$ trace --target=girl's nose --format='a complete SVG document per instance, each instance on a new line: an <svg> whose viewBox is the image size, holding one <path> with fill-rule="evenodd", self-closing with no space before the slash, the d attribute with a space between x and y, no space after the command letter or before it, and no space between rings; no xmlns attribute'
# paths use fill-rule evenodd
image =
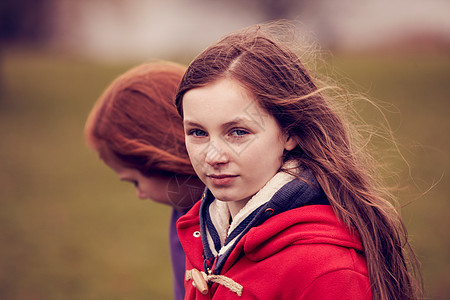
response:
<svg viewBox="0 0 450 300"><path fill-rule="evenodd" d="M224 146L226 145L221 145L223 144L217 142L211 141L208 146L206 150L205 161L208 165L214 166L227 163L229 160L228 154L224 150Z"/></svg>
<svg viewBox="0 0 450 300"><path fill-rule="evenodd" d="M148 198L146 194L147 193L145 193L138 188L136 188L137 196L139 199L144 200Z"/></svg>

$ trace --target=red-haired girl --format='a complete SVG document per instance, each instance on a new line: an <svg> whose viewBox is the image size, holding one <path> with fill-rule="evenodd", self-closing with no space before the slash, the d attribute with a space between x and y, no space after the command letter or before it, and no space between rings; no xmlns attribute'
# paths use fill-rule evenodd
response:
<svg viewBox="0 0 450 300"><path fill-rule="evenodd" d="M399 217L373 173L374 166L364 147L355 142L351 125L335 107L335 98L328 96L328 88L319 88L296 54L270 34L271 25L258 25L230 34L203 51L189 66L181 82L176 99L178 109L184 120L187 150L194 169L207 188L201 202L196 204L177 224L179 236L187 256L186 283L186 299L363 299L416 299L417 291L410 263L411 258L405 230Z"/></svg>
<svg viewBox="0 0 450 300"><path fill-rule="evenodd" d="M174 102L177 87L186 68L174 63L160 61L145 64L135 67L114 80L97 101L86 122L85 134L88 145L96 151L104 162L118 174L121 180L133 183L140 199L148 199L174 207L171 220L170 235L171 256L174 274L175 299L182 299L184 295L184 254L176 234L175 223L179 216L183 215L201 196L204 186L195 174L185 149L182 121L176 110Z"/></svg>

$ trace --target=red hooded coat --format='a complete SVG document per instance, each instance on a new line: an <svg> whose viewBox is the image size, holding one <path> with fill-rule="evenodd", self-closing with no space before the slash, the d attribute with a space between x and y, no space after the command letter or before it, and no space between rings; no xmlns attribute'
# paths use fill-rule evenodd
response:
<svg viewBox="0 0 450 300"><path fill-rule="evenodd" d="M185 280L186 295L185 299L331 299L372 299L366 263L361 243L357 235L352 235L348 230L337 218L329 205L309 205L290 210L274 216L260 225L249 230L235 246L219 273L244 286L240 297L228 288L217 283L210 284L208 292L204 295L192 285L192 279ZM179 238L186 254L186 270L196 269L202 271L204 265L202 240L200 236L199 213L200 201L186 215L180 218L177 224Z"/></svg>

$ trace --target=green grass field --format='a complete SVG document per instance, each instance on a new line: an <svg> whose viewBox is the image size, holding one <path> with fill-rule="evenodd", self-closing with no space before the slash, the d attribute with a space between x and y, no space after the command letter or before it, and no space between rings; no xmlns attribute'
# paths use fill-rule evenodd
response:
<svg viewBox="0 0 450 300"><path fill-rule="evenodd" d="M85 146L83 135L84 122L93 103L108 84L132 65L106 65L44 54L5 51L0 62L0 201L0 299L172 299L171 274L167 235L170 208L148 201L137 200L132 185L119 183L118 178L97 159L96 155ZM450 242L449 187L448 180L450 140L449 116L450 96L450 56L418 57L336 57L330 60L331 66L353 80L360 90L377 100L389 105L386 113L409 166L392 158L404 187L399 193L403 216L413 244L422 263L427 297L434 299L450 299ZM372 119L371 112L366 113L368 119Z"/></svg>

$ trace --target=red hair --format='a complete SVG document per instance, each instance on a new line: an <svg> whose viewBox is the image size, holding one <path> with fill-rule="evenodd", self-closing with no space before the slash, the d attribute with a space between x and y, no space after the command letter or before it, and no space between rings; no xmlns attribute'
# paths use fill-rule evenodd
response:
<svg viewBox="0 0 450 300"><path fill-rule="evenodd" d="M195 174L190 163L185 147L182 120L177 113L174 101L177 87L186 68L178 64L161 61L145 64L135 67L114 80L98 100L90 113L85 126L85 134L88 145L97 151L102 159L113 159L126 167L139 170L142 174L146 175L153 171L158 171L185 174Z"/></svg>

